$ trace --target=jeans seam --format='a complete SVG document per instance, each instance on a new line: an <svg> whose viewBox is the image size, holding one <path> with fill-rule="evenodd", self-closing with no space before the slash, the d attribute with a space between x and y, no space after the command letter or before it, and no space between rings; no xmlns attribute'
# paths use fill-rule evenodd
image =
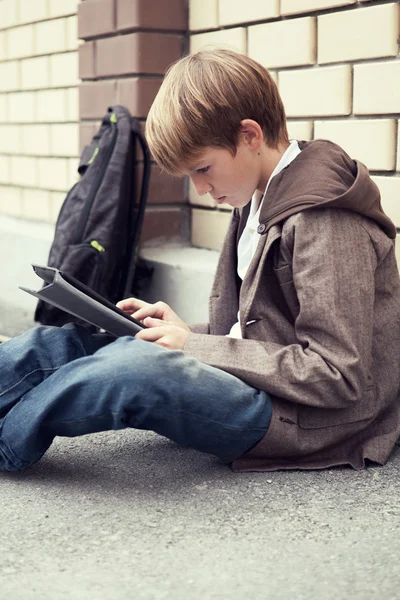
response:
<svg viewBox="0 0 400 600"><path fill-rule="evenodd" d="M55 367L49 368L37 368L28 373L21 379L17 382L2 392L0 393L0 397L2 396L13 389L17 387L27 378L34 373L40 371L44 372L45 371L55 371L59 369L62 365L60 365Z"/></svg>

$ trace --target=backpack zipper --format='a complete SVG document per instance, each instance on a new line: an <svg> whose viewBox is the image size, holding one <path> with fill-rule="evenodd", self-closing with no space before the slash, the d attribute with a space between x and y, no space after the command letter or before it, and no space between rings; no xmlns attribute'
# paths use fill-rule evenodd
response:
<svg viewBox="0 0 400 600"><path fill-rule="evenodd" d="M75 243L82 243L88 217L92 207L94 200L104 178L106 167L112 155L115 146L117 134L117 128L115 120L110 117L110 122L112 129L112 138L107 152L104 156L99 172L94 182L90 193L86 200L81 213L80 222L80 226L77 232Z"/></svg>

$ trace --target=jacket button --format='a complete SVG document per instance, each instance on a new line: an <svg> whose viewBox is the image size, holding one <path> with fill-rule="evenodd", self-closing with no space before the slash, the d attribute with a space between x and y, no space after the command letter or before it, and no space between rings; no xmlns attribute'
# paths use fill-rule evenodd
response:
<svg viewBox="0 0 400 600"><path fill-rule="evenodd" d="M259 226L257 228L257 232L258 234L262 234L266 232L267 226L264 224L259 224Z"/></svg>

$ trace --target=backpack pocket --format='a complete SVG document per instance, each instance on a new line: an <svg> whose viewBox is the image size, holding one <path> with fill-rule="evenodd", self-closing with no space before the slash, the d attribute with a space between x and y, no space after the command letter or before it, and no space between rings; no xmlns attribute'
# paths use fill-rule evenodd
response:
<svg viewBox="0 0 400 600"><path fill-rule="evenodd" d="M104 258L104 250L97 241L93 241L67 246L61 263L59 269L72 275L81 282L97 291L102 289L101 283Z"/></svg>

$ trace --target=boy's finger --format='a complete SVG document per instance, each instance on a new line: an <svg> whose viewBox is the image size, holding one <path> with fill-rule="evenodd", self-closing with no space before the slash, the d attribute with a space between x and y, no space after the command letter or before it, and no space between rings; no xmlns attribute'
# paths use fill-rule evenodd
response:
<svg viewBox="0 0 400 600"><path fill-rule="evenodd" d="M142 321L146 318L148 317L157 318L161 318L163 315L159 308L156 305L148 304L145 307L141 308L135 312L132 316L136 319Z"/></svg>
<svg viewBox="0 0 400 600"><path fill-rule="evenodd" d="M159 319L151 317L146 317L143 321L143 322L146 326L152 328L165 326L170 323L168 323Z"/></svg>
<svg viewBox="0 0 400 600"><path fill-rule="evenodd" d="M165 328L163 327L155 327L153 328L143 329L134 336L138 339L145 341L154 342L158 340L164 336L165 334Z"/></svg>
<svg viewBox="0 0 400 600"><path fill-rule="evenodd" d="M144 308L144 307L148 305L149 304L145 302L136 298L129 298L120 301L117 303L117 307L124 311L133 311Z"/></svg>

